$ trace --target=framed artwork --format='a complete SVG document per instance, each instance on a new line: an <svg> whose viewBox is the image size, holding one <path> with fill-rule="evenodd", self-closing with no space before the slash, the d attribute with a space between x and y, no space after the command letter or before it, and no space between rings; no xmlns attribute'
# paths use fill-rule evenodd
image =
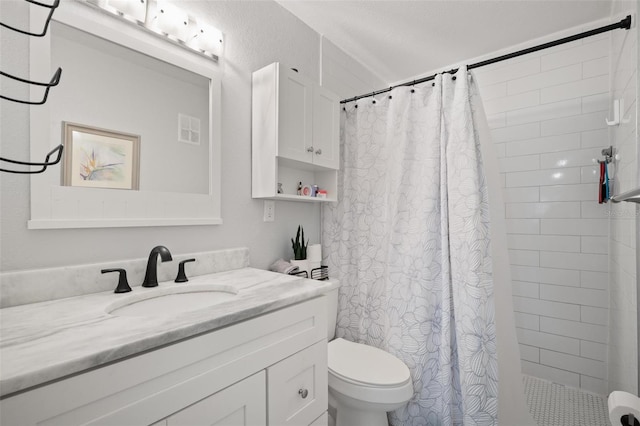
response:
<svg viewBox="0 0 640 426"><path fill-rule="evenodd" d="M139 190L139 168L140 136L131 134L66 122L62 123L64 149L63 178L63 185L70 186L117 189Z"/></svg>

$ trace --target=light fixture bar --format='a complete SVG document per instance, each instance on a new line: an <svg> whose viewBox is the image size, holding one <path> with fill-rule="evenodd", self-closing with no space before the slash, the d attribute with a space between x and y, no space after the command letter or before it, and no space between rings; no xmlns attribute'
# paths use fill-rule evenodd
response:
<svg viewBox="0 0 640 426"><path fill-rule="evenodd" d="M114 12L116 9L112 7L106 9L95 3L89 0L76 0L79 2L91 7L101 13L109 16L118 18L122 21L133 27L140 29L146 32L195 54L216 62L220 62L220 55L215 53L202 50L196 46L178 39L177 35L171 34L167 35L153 28L153 25L148 26L144 23L140 21L127 18L116 12ZM198 23L189 26L199 28ZM220 36L219 43L222 44L222 39ZM217 51L220 52L221 48Z"/></svg>

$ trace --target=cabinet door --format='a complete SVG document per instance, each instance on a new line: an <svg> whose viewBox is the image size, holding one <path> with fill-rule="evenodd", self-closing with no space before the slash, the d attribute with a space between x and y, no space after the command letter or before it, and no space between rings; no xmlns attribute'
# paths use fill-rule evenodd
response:
<svg viewBox="0 0 640 426"><path fill-rule="evenodd" d="M328 409L328 380L327 357L327 342L323 340L283 360L267 369L269 402L268 421L269 426L308 426Z"/></svg>
<svg viewBox="0 0 640 426"><path fill-rule="evenodd" d="M279 87L278 94L279 98L278 119L278 140L277 155L284 158L311 163L313 158L312 133L312 120L313 86L310 81L286 67L279 66Z"/></svg>
<svg viewBox="0 0 640 426"><path fill-rule="evenodd" d="M321 166L335 169L339 169L339 139L340 117L340 105L339 98L333 93L321 87L316 87L314 91L313 114L313 145L314 151L313 160L314 164Z"/></svg>
<svg viewBox="0 0 640 426"><path fill-rule="evenodd" d="M262 371L202 400L167 418L167 426L186 426L190 425L205 426L235 426L264 425L266 421L265 373Z"/></svg>

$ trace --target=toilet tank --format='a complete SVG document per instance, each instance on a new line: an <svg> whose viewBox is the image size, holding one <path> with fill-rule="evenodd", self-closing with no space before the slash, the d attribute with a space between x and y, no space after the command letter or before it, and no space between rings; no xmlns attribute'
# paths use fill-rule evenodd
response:
<svg viewBox="0 0 640 426"><path fill-rule="evenodd" d="M336 325L338 305L338 301L339 285L337 287L331 290L324 295L327 297L327 333L328 341L332 341L335 336ZM338 284L337 281L331 281Z"/></svg>

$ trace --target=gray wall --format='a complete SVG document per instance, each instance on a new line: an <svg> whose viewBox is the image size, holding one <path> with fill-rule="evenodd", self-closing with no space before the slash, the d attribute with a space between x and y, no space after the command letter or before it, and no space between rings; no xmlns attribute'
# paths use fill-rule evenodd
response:
<svg viewBox="0 0 640 426"><path fill-rule="evenodd" d="M251 72L275 61L299 68L300 72L319 82L321 73L320 58L321 36L274 2L270 1L227 2L223 1L190 1L179 4L192 15L202 17L225 33L222 90L222 215L225 224L218 226L57 230L28 230L29 208L29 176L0 173L0 270L9 271L109 261L145 256L155 244L164 244L175 254L242 246L250 248L250 265L263 269L279 257L290 258L290 238L294 235L298 224L303 226L312 243L319 242L320 205L307 203L276 202L275 223L262 222L263 201L251 199ZM29 111L27 107L2 100L0 104L1 157L29 159ZM28 76L28 37L2 28L0 33L1 69L13 75ZM374 81L377 88L387 85L346 55L340 53L340 67L332 67L332 80L339 81L339 73L354 69L350 74L367 76L362 83L352 81L347 88L324 85L344 97L355 94L344 91L366 92ZM2 0L0 4L0 12L5 22L28 22L28 2ZM59 173L59 166L54 166L48 173ZM329 51L337 58L336 48Z"/></svg>

